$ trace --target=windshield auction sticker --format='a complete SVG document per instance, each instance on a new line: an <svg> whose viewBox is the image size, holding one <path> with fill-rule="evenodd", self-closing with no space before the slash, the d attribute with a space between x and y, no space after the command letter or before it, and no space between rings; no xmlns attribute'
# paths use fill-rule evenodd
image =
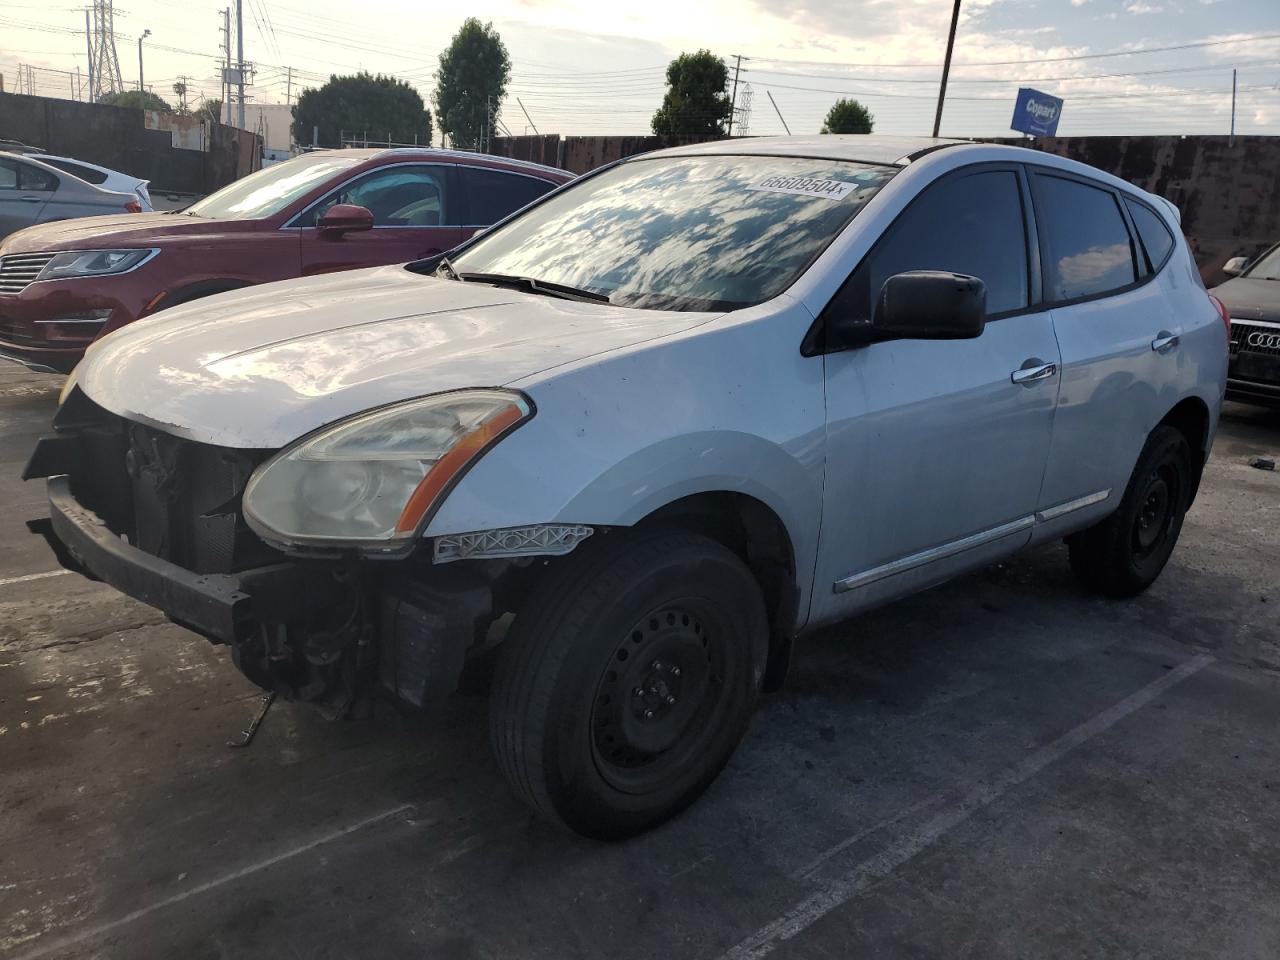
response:
<svg viewBox="0 0 1280 960"><path fill-rule="evenodd" d="M857 184L841 181L790 176L772 175L763 178L755 183L747 185L747 190L806 196L831 200L840 200L857 188Z"/></svg>

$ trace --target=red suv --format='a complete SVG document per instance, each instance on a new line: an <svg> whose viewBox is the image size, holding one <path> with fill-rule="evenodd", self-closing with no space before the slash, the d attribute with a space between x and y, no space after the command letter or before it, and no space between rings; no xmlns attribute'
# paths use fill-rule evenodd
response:
<svg viewBox="0 0 1280 960"><path fill-rule="evenodd" d="M316 151L258 171L179 212L96 217L42 224L17 232L0 243L0 356L44 372L69 372L95 338L132 321L178 303L248 285L332 271L410 261L445 251L574 177L564 170L477 154L413 149Z"/></svg>

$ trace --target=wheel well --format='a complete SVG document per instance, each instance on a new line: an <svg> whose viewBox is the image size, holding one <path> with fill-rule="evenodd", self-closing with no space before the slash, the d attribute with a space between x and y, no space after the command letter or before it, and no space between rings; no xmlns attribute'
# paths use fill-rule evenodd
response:
<svg viewBox="0 0 1280 960"><path fill-rule="evenodd" d="M761 589L770 621L770 649L764 684L765 690L777 690L784 679L789 661L799 598L794 549L785 526L775 512L763 502L742 493L720 491L692 495L665 505L644 518L637 526L658 523L677 525L716 540L738 555L749 567Z"/></svg>
<svg viewBox="0 0 1280 960"><path fill-rule="evenodd" d="M1197 397L1190 397L1181 401L1170 410L1161 421L1159 425L1170 425L1182 432L1188 443L1197 454L1194 466L1194 474L1191 500L1193 501L1198 490L1207 454L1206 448L1209 424L1209 411L1204 402Z"/></svg>
<svg viewBox="0 0 1280 960"><path fill-rule="evenodd" d="M165 295L159 304L150 312L153 314L165 309L219 293L240 289L251 285L248 281L229 279L217 279L201 281L174 290Z"/></svg>

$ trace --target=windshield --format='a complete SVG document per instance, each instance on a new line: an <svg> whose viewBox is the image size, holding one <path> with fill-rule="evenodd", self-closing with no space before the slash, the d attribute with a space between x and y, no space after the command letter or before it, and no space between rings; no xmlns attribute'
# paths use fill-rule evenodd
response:
<svg viewBox="0 0 1280 960"><path fill-rule="evenodd" d="M631 161L604 172L552 197L513 222L487 235L452 261L458 274L479 273L526 277L608 296L613 304L656 309L727 310L759 303L779 294L798 276L895 172L895 168L829 160L765 156L706 156Z"/></svg>
<svg viewBox="0 0 1280 960"><path fill-rule="evenodd" d="M1280 246L1277 246L1267 253L1251 268L1247 271L1246 276L1255 279L1280 280Z"/></svg>
<svg viewBox="0 0 1280 960"><path fill-rule="evenodd" d="M184 212L198 217L214 219L260 219L276 214L332 176L357 164L362 158L347 156L334 156L319 153L302 156L262 169L235 182L187 208Z"/></svg>

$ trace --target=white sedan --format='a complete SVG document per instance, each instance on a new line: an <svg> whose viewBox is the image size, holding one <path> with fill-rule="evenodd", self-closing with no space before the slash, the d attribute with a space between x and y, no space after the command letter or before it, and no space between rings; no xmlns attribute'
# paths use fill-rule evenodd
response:
<svg viewBox="0 0 1280 960"><path fill-rule="evenodd" d="M143 212L149 212L154 210L148 189L149 182L102 166L71 158L34 153L29 156L103 189L115 192L132 193L138 197Z"/></svg>

